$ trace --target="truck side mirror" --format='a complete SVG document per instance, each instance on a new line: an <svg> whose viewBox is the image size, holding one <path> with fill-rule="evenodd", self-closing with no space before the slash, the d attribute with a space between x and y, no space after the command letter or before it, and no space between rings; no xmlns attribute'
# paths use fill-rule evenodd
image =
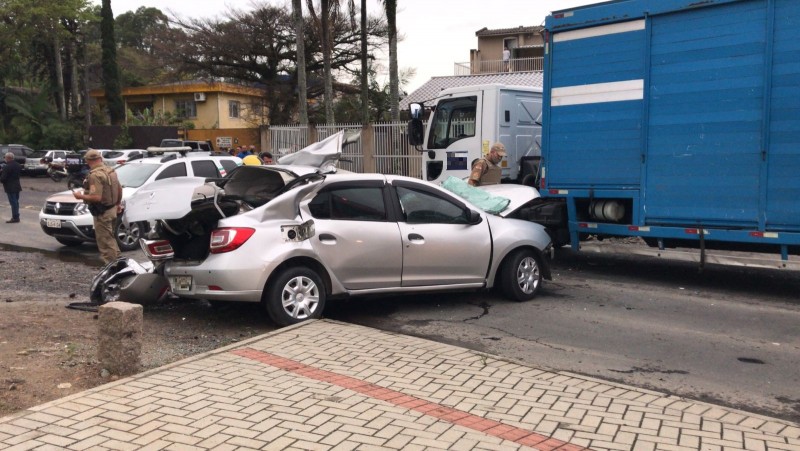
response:
<svg viewBox="0 0 800 451"><path fill-rule="evenodd" d="M416 118L410 121L408 125L409 144L417 147L422 145L424 140L424 129L422 119Z"/></svg>

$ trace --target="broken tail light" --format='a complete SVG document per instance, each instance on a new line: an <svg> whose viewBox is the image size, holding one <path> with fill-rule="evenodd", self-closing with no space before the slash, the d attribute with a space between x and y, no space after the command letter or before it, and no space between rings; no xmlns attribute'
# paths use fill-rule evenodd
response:
<svg viewBox="0 0 800 451"><path fill-rule="evenodd" d="M228 227L216 229L211 233L210 248L210 252L214 254L229 252L239 248L241 246L254 234L255 229L249 228Z"/></svg>

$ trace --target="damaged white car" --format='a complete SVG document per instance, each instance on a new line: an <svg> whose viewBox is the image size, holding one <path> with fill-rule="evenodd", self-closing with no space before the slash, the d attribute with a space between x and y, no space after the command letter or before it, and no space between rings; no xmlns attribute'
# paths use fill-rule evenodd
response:
<svg viewBox="0 0 800 451"><path fill-rule="evenodd" d="M156 264L134 270L126 269L128 277L113 277L125 263L113 261L95 280L92 295L106 301L109 295L138 300L163 294L167 282L172 292L180 297L222 301L261 302L272 321L283 326L321 316L327 300L339 297L375 294L489 289L498 285L506 296L519 302L533 298L550 275L547 256L552 242L542 226L529 221L505 218L524 205L526 196L519 197L500 215L490 214L437 185L402 176L375 174L336 173L334 164L340 155L343 136L335 135L324 142L288 157L279 166L239 166L225 179L207 183L202 177L159 181L143 187L127 202L126 221L156 220L155 240L143 241L143 249ZM148 283L134 282L138 275L147 272ZM528 188L528 201L539 195L532 188ZM114 285L102 280L114 279Z"/></svg>

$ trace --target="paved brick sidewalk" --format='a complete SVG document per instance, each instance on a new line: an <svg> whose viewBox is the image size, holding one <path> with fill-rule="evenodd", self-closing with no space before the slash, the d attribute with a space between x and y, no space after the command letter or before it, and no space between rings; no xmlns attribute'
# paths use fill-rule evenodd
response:
<svg viewBox="0 0 800 451"><path fill-rule="evenodd" d="M796 424L566 373L549 372L461 348L323 319L284 329L27 410L11 417L0 418L0 449L404 449L609 449L800 450L800 428Z"/></svg>

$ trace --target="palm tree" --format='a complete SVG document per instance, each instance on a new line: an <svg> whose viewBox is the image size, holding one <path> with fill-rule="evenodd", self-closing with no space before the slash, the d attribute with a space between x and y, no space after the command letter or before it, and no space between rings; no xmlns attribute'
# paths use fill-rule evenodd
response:
<svg viewBox="0 0 800 451"><path fill-rule="evenodd" d="M361 0L360 34L361 48L361 69L360 78L361 100L362 124L366 125L369 121L368 68L367 57L368 57L367 46L367 9L366 0Z"/></svg>
<svg viewBox="0 0 800 451"><path fill-rule="evenodd" d="M397 0L381 0L383 4L386 13L389 37L389 58L390 80L390 111L392 121L400 121L399 108L399 79L397 55L397 35L396 20Z"/></svg>
<svg viewBox="0 0 800 451"><path fill-rule="evenodd" d="M296 37L298 98L299 114L299 123L302 125L308 125L307 90L305 53L304 26L302 12L302 0L292 0L293 14Z"/></svg>

